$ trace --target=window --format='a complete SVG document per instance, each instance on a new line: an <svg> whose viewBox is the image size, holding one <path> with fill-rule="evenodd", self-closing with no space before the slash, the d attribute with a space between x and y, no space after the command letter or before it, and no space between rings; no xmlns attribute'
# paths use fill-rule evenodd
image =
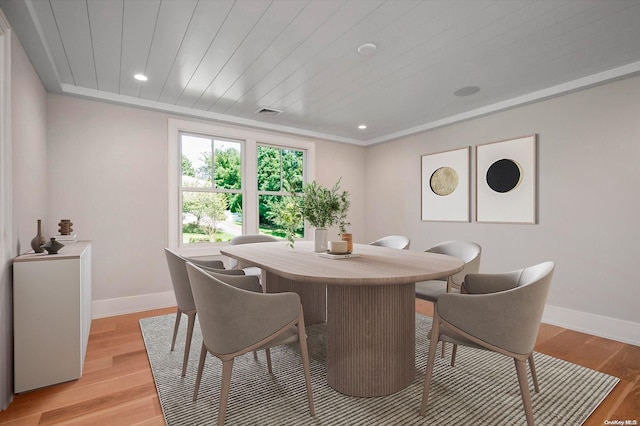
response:
<svg viewBox="0 0 640 426"><path fill-rule="evenodd" d="M313 142L267 132L173 119L169 119L168 145L169 153L169 247L186 255L215 254L218 246L226 244L236 235L261 232L279 237L285 237L274 217L285 196L300 192L305 181L313 179L313 160L315 149ZM304 228L296 232L301 239L305 236Z"/></svg>
<svg viewBox="0 0 640 426"><path fill-rule="evenodd" d="M242 142L216 138L204 135L189 134L181 132L179 136L179 142L181 157L181 179L180 200L182 216L181 245L228 241L235 236L242 233Z"/></svg>
<svg viewBox="0 0 640 426"><path fill-rule="evenodd" d="M285 235L274 216L278 214L281 204L287 200L283 198L289 196L293 193L301 193L304 180L305 150L293 149L263 145L259 145L256 164L257 170L258 203L259 209L259 226L260 232L284 238ZM302 226L296 233L298 238L304 238L304 229Z"/></svg>

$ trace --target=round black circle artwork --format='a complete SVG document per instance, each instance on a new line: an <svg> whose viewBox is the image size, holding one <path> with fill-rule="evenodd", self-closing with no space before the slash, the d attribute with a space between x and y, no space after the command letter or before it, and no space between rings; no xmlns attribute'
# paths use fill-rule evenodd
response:
<svg viewBox="0 0 640 426"><path fill-rule="evenodd" d="M489 187L493 190L500 193L505 193L510 191L517 187L521 180L522 175L520 167L514 160L506 159L501 159L494 162L488 169L486 175L486 180Z"/></svg>

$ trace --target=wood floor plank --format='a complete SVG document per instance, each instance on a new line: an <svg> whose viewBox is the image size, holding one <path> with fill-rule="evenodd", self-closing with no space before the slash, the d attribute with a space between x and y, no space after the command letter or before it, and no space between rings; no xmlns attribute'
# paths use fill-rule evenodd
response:
<svg viewBox="0 0 640 426"><path fill-rule="evenodd" d="M637 424L640 424L640 387L637 382L636 382L614 413L616 419L627 420L633 420L637 421Z"/></svg>
<svg viewBox="0 0 640 426"><path fill-rule="evenodd" d="M132 424L131 426L164 426L165 424L164 418L161 412L160 414L152 418L150 418L140 422Z"/></svg>
<svg viewBox="0 0 640 426"><path fill-rule="evenodd" d="M7 419L3 419L2 413L0 413L0 425L5 426L37 426L39 422L41 414L40 413L36 413L11 420Z"/></svg>
<svg viewBox="0 0 640 426"><path fill-rule="evenodd" d="M106 369L113 367L113 357L109 356L105 356L100 358L85 359L83 370L83 375Z"/></svg>
<svg viewBox="0 0 640 426"><path fill-rule="evenodd" d="M640 346L628 345L623 345L616 355L616 356L610 358L606 364L602 366L601 371L614 376L622 378L630 382L636 383L640 382Z"/></svg>
<svg viewBox="0 0 640 426"><path fill-rule="evenodd" d="M77 393L88 392L92 392L93 386L117 379L121 377L137 373L142 375L142 380L146 380L151 373L146 352L137 352L126 357L126 363L121 355L111 358L111 367L100 369L96 369L84 373L82 378L78 380L74 380L57 385L36 390L23 394L17 396L14 404L22 404L24 400L28 401L35 398L50 398L55 395L59 396L67 392L73 392Z"/></svg>
<svg viewBox="0 0 640 426"><path fill-rule="evenodd" d="M52 425L85 425L89 424L104 425L117 425L128 424L144 420L157 414L153 402L155 387L149 389L150 384L145 384L123 391L119 391L86 401L43 413L39 424L43 426Z"/></svg>
<svg viewBox="0 0 640 426"><path fill-rule="evenodd" d="M144 371L118 376L85 386L80 384L81 379L74 382L62 384L23 394L17 395L7 411L2 413L1 422L4 417L12 420L30 414L34 411L44 413L75 404L82 404L100 397L110 395L115 391L122 392L145 385L150 392L156 393L153 377L149 367L149 371Z"/></svg>
<svg viewBox="0 0 640 426"><path fill-rule="evenodd" d="M536 342L536 347L538 347L552 338L556 336L564 330L563 328L556 326L542 323L540 326Z"/></svg>
<svg viewBox="0 0 640 426"><path fill-rule="evenodd" d="M620 350L625 345L622 343L570 330L563 330L562 332L540 344L536 345L536 350L543 353L559 358L567 360L588 368L597 369L600 367Z"/></svg>

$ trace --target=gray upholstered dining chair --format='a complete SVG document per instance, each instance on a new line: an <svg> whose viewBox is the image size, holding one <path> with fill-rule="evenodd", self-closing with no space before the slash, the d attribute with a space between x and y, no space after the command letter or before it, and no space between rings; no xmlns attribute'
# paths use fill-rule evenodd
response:
<svg viewBox="0 0 640 426"><path fill-rule="evenodd" d="M203 341L194 392L193 401L197 398L207 353L211 353L222 361L222 380L218 416L218 425L224 424L233 366L235 357L251 351L273 347L298 341L303 365L309 410L311 415L315 414L312 391L308 351L307 347L303 311L299 296L291 292L269 294L252 291L251 287L257 285L257 276L215 276L192 264L186 266L196 305ZM220 278L235 281L233 285L225 283Z"/></svg>
<svg viewBox="0 0 640 426"><path fill-rule="evenodd" d="M258 277L254 275L245 275L244 270L228 269L220 270L218 269L205 267L201 265L197 265L201 269L205 270L210 275L222 281L227 284L246 290L261 293L265 292ZM269 372L272 373L272 367L270 349L266 347L265 352ZM257 359L257 351L255 349L253 353L255 359Z"/></svg>
<svg viewBox="0 0 640 426"><path fill-rule="evenodd" d="M224 272L224 265L222 261L218 260L203 260L183 257L169 249L165 247L165 253L177 304L177 310L171 346L173 352L182 314L187 316L188 321L182 372L181 376L185 376L187 367L192 337L196 314L196 309L186 269L186 262L188 261L206 268L220 272Z"/></svg>
<svg viewBox="0 0 640 426"><path fill-rule="evenodd" d="M400 249L409 249L410 245L410 240L408 237L400 235L389 235L369 243L369 245L379 246Z"/></svg>
<svg viewBox="0 0 640 426"><path fill-rule="evenodd" d="M264 234L246 234L233 237L230 241L231 245L247 244L251 243L274 242L279 241L278 239L272 236ZM242 268L246 275L253 275L261 277L262 272L260 268L252 266ZM239 267L238 260L229 257L229 269L235 269Z"/></svg>
<svg viewBox="0 0 640 426"><path fill-rule="evenodd" d="M459 292L464 280L465 276L470 273L478 273L481 256L481 246L475 242L467 241L447 241L436 245L426 250L426 252L449 255L456 257L465 262L463 269L459 272L442 280L433 280L416 283L415 290L416 298L434 303L435 304L441 294L452 292ZM454 344L451 362L452 366L455 361L455 352L456 348ZM443 343L442 348L442 355L444 358L445 352L445 346Z"/></svg>
<svg viewBox="0 0 640 426"><path fill-rule="evenodd" d="M469 241L446 241L430 248L424 251L428 252L453 256L462 260L465 264L462 270L457 273L442 280L434 280L416 283L416 297L420 299L429 301L435 303L440 295L449 292L459 292L462 284L466 275L470 273L478 273L481 256L481 248L479 244Z"/></svg>
<svg viewBox="0 0 640 426"><path fill-rule="evenodd" d="M425 417L433 372L437 343L440 341L498 352L514 359L527 422L529 426L534 425L533 411L527 375L526 363L529 362L535 391L540 392L533 362L533 352L555 265L549 261L515 271L495 274L468 274L465 279L463 293L452 293L440 295L434 310L427 365L420 414Z"/></svg>

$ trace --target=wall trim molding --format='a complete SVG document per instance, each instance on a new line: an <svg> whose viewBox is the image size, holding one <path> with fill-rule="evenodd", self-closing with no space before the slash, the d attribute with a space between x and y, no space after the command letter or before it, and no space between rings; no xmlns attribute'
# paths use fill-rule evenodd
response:
<svg viewBox="0 0 640 426"><path fill-rule="evenodd" d="M542 320L545 323L588 334L638 346L640 346L640 323L636 323L609 317L602 316L550 305L546 305ZM94 300L92 304L92 318L94 319L120 315L149 310L176 306L176 300L173 290L168 292L156 293L119 298Z"/></svg>
<svg viewBox="0 0 640 426"><path fill-rule="evenodd" d="M176 306L176 300L173 290L168 292L156 293L109 299L94 300L92 303L92 319L102 318L150 310Z"/></svg>
<svg viewBox="0 0 640 426"><path fill-rule="evenodd" d="M545 323L558 326L580 332L617 341L638 346L640 346L640 323L636 323L628 321L569 309L550 305L546 305L542 320Z"/></svg>

